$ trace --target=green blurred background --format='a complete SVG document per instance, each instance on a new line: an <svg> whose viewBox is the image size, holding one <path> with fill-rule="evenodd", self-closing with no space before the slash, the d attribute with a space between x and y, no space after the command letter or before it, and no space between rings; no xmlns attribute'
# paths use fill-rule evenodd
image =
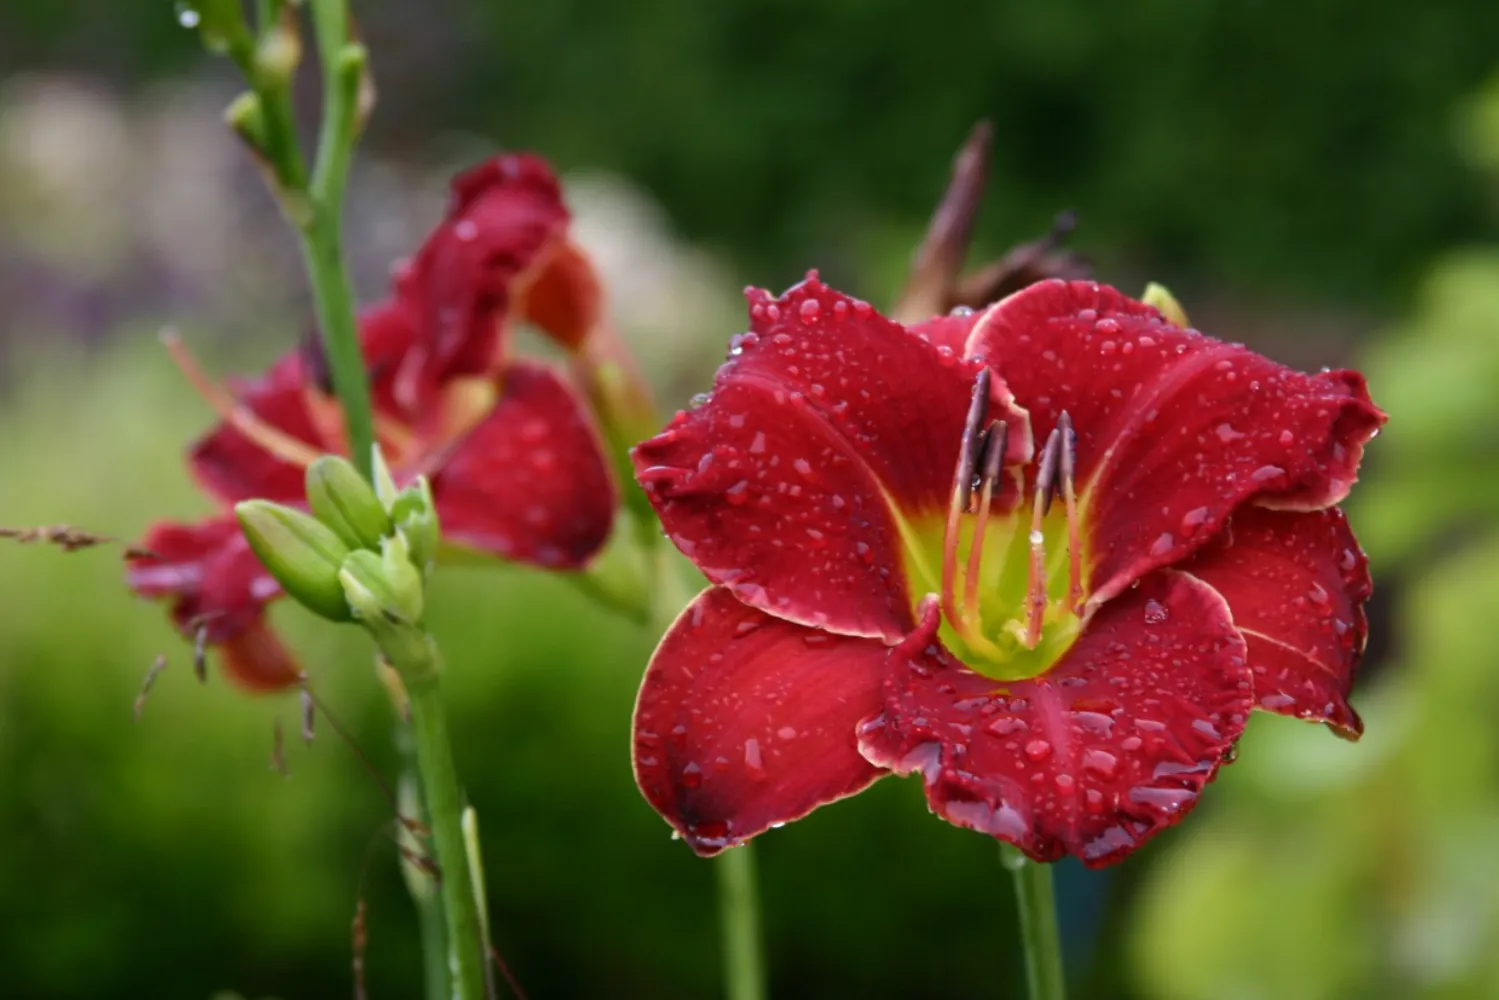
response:
<svg viewBox="0 0 1499 1000"><path fill-rule="evenodd" d="M1499 674L1488 629L1499 603L1499 5L1486 0L927 4L883 0L480 3L475 0L355 0L382 94L353 182L349 241L359 288L370 297L438 214L446 175L499 146L538 148L566 172L580 236L608 274L613 306L670 406L703 387L729 335L741 328L739 285L785 286L811 265L858 295L889 303L966 129L987 116L999 138L975 261L1043 230L1058 208L1081 214L1078 242L1106 279L1136 289L1149 276L1171 285L1201 327L1303 366L1360 365L1393 420L1371 453L1351 514L1377 569L1373 640L1357 702L1369 725L1361 745L1279 718L1260 718L1198 813L1122 867L1094 874L1068 863L1058 872L1076 997L1307 1000L1499 997ZM8 548L0 565L0 994L43 997L349 996L349 924L361 894L369 905L369 981L375 998L418 995L415 923L383 831L389 812L377 784L326 728L310 748L288 739L289 778L268 768L274 721L296 733L297 705L192 681L187 650L156 608L128 596L114 555ZM210 419L155 346L158 325L177 323L219 371L256 367L286 348L308 324L295 252L250 166L216 120L235 83L178 25L166 0L14 0L0 7L0 525L69 522L132 537L154 519L204 512L179 461L182 444ZM459 765L482 820L497 945L532 997L713 997L718 989L711 870L670 837L633 788L627 757L628 710L654 636L595 608L562 581L518 570L456 570L439 576L432 623L447 652ZM991 842L931 819L914 782L889 781L761 841L771 969L775 995L937 998L1019 995L1012 903ZM390 717L359 636L277 609L327 699L381 770L394 771ZM172 659L138 722L130 708L145 669L160 650Z"/></svg>

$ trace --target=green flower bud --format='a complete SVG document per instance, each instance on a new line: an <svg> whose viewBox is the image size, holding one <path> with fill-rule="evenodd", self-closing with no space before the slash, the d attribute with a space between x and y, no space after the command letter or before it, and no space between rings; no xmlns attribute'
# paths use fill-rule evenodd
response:
<svg viewBox="0 0 1499 1000"><path fill-rule="evenodd" d="M257 79L280 90L288 89L302 57L302 47L297 12L289 5L282 8L281 15L274 24L263 25L259 43L255 50L254 61Z"/></svg>
<svg viewBox="0 0 1499 1000"><path fill-rule="evenodd" d="M391 519L370 485L346 459L330 455L318 459L309 466L306 473L306 497L313 514L324 524L330 528L352 549L379 549L381 540L393 530Z"/></svg>
<svg viewBox="0 0 1499 1000"><path fill-rule="evenodd" d="M410 563L403 545L398 548L387 545L385 552L380 555L361 549L348 554L338 575L344 595L357 620L379 636L393 626L413 626L420 621L424 603L421 576Z"/></svg>
<svg viewBox="0 0 1499 1000"><path fill-rule="evenodd" d="M1144 292L1141 301L1159 310L1168 321L1184 329L1190 326L1186 312L1178 301L1166 287L1156 282L1148 282Z"/></svg>
<svg viewBox="0 0 1499 1000"><path fill-rule="evenodd" d="M338 623L351 620L351 610L340 581L340 569L351 552L337 534L316 519L298 510L264 500L248 500L235 505L235 512L245 537L259 561L293 599L323 617Z"/></svg>
<svg viewBox="0 0 1499 1000"><path fill-rule="evenodd" d="M224 114L225 123L244 141L249 148L259 154L265 145L265 125L261 100L255 93L247 91L237 96L226 108Z"/></svg>
<svg viewBox="0 0 1499 1000"><path fill-rule="evenodd" d="M391 517L397 533L408 546L411 562L424 578L429 576L433 567L440 539L440 527L430 485L425 476L419 478L398 494L391 508Z"/></svg>

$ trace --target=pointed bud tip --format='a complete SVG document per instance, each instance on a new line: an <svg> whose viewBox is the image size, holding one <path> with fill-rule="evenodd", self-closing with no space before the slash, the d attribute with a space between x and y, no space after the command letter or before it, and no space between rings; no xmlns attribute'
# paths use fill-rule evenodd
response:
<svg viewBox="0 0 1499 1000"><path fill-rule="evenodd" d="M317 518L331 529L352 549L364 548L377 551L383 538L390 534L393 528L390 516L372 488L349 461L341 457L329 455L318 459L309 466L306 473L306 494L309 505Z"/></svg>
<svg viewBox="0 0 1499 1000"><path fill-rule="evenodd" d="M235 505L235 514L250 548L262 565L294 600L323 617L336 622L349 621L351 614L339 578L339 569L351 551L338 535L315 518L296 509L264 500L248 500Z"/></svg>

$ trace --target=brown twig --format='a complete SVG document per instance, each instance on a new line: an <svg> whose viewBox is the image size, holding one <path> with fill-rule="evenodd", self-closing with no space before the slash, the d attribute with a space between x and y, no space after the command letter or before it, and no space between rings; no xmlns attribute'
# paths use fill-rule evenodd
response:
<svg viewBox="0 0 1499 1000"><path fill-rule="evenodd" d="M139 693L134 703L134 715L136 719L140 718L148 696L158 676L168 665L166 654L162 653L157 655L145 676Z"/></svg>
<svg viewBox="0 0 1499 1000"><path fill-rule="evenodd" d="M124 543L112 536L87 531L64 524L20 528L0 526L0 538L8 538L23 544L41 543L54 545L66 552L72 552L107 544L124 544L124 557L131 559L162 560L160 555L148 549Z"/></svg>

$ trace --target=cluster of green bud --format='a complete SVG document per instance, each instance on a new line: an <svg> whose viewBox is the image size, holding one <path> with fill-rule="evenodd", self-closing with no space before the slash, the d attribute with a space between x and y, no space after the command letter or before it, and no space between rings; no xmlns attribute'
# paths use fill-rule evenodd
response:
<svg viewBox="0 0 1499 1000"><path fill-rule="evenodd" d="M306 500L311 513L261 499L237 503L235 512L252 551L289 596L319 615L335 622L358 621L380 640L394 631L418 631L423 616L425 583L433 568L440 535L430 484L423 476L399 490L377 449L373 486L345 458L327 455L310 464L306 474Z"/></svg>

